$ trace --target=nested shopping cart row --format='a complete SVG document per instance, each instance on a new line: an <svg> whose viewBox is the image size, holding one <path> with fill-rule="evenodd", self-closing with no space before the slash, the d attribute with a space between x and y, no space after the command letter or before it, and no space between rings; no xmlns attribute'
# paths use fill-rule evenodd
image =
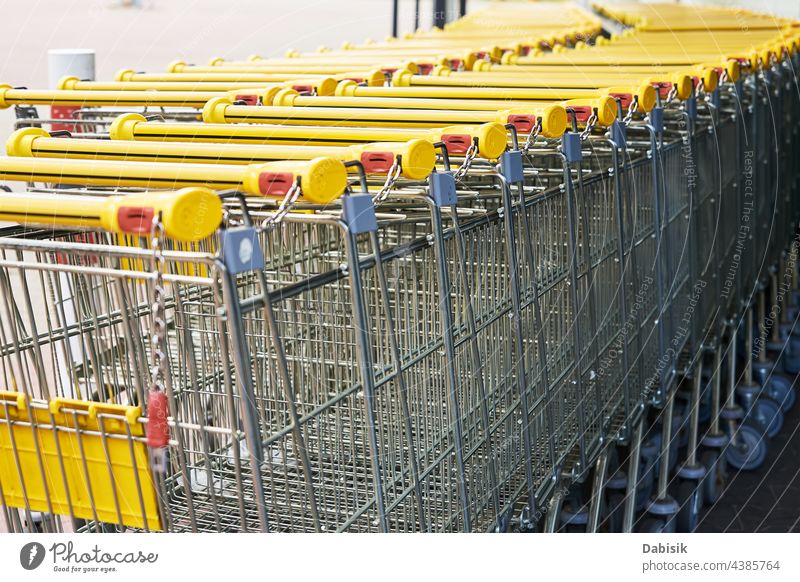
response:
<svg viewBox="0 0 800 582"><path fill-rule="evenodd" d="M672 58L645 72L637 55L614 48L639 32L590 47L553 51L538 17L561 7L493 5L489 27L470 17L436 34L279 59L217 60L207 67L174 65L166 76L125 72L114 84L67 80L56 93L3 88L3 105L65 104L76 107L72 134L25 127L10 137L0 165L1 179L33 184L26 192L0 196L0 218L26 224L6 228L0 241L2 392L0 415L0 499L7 528L200 531L488 531L537 514L565 479L584 476L611 440L628 438L649 405L669 402L681 370L781 251L797 213L790 196L748 196L748 171L771 193L774 169L794 173L768 146L794 140L789 127L798 106L786 68L796 57L795 37L759 35L772 51L732 41L721 48L695 37L670 50L643 35L639 41ZM577 32L568 9L560 39L565 45L595 38L598 23L587 15ZM741 210L749 203L754 219L742 244ZM761 227L773 215L787 221L768 236ZM21 108L20 127L46 123ZM727 266L739 264L734 290L727 287ZM392 76L385 86L376 86L369 70ZM494 33L510 21L520 25L518 34Z"/></svg>

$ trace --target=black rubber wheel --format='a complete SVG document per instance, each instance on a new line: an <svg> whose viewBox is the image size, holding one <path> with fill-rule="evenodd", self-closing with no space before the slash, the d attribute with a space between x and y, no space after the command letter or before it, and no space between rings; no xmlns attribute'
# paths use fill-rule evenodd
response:
<svg viewBox="0 0 800 582"><path fill-rule="evenodd" d="M619 491L610 491L607 493L606 506L607 510L605 523L608 533L621 533L623 528L625 500L625 494Z"/></svg>
<svg viewBox="0 0 800 582"><path fill-rule="evenodd" d="M706 468L706 474L702 480L703 496L706 505L714 505L720 498L728 479L727 460L724 455L721 456L718 450L712 449L704 452L701 456L700 462Z"/></svg>
<svg viewBox="0 0 800 582"><path fill-rule="evenodd" d="M703 492L702 481L698 482L690 480L682 480L679 484L676 496L676 500L681 508L673 519L675 520L675 530L679 533L692 533L697 527L701 510L703 506Z"/></svg>
<svg viewBox="0 0 800 582"><path fill-rule="evenodd" d="M770 376L764 389L767 396L777 402L781 407L784 413L790 411L794 406L796 402L796 393L791 379L785 375L773 372L774 373Z"/></svg>
<svg viewBox="0 0 800 582"><path fill-rule="evenodd" d="M784 420L784 415L780 405L776 401L766 397L761 397L756 400L752 414L755 419L763 428L764 433L768 438L773 438L779 433L783 426Z"/></svg>
<svg viewBox="0 0 800 582"><path fill-rule="evenodd" d="M748 420L738 426L726 451L728 464L738 470L749 471L757 469L765 462L768 450L768 444L761 427Z"/></svg>
<svg viewBox="0 0 800 582"><path fill-rule="evenodd" d="M666 533L668 530L665 520L653 517L643 517L636 525L636 531L640 533Z"/></svg>
<svg viewBox="0 0 800 582"><path fill-rule="evenodd" d="M651 496L654 490L657 471L655 462L651 459L642 459L640 466L640 475L636 489L636 501L635 506L637 511L642 510Z"/></svg>

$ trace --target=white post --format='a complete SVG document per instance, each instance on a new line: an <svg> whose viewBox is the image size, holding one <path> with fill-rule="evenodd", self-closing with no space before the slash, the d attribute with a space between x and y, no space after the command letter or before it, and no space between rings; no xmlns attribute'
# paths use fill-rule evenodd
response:
<svg viewBox="0 0 800 582"><path fill-rule="evenodd" d="M95 52L91 49L49 49L48 54L48 85L50 89L58 89L58 83L64 76L75 76L82 80L95 80ZM72 119L74 113L79 107L54 105L51 108L51 118L56 119ZM52 124L52 130L67 130L72 131L76 128L68 124Z"/></svg>
<svg viewBox="0 0 800 582"><path fill-rule="evenodd" d="M56 89L59 81L62 77L70 75L75 76L82 80L95 80L95 51L91 49L50 49L48 52L48 70L49 88Z"/></svg>
<svg viewBox="0 0 800 582"><path fill-rule="evenodd" d="M82 80L95 80L95 51L91 49L50 49L48 53L48 84L50 89L58 89L59 81L66 76L75 76ZM69 345L73 360L70 364L65 345L57 351L60 380L63 391L59 396L75 399L77 392L71 372L82 360L83 346L79 337L64 339ZM70 276L65 273L59 273L63 313L66 321L61 322L65 327L75 324L78 320ZM80 107L53 105L51 109L51 119L73 119L73 113ZM69 124L51 124L52 131L61 130L76 131L77 127ZM92 383L88 380L83 389L89 389ZM60 319L60 310L55 309L55 316Z"/></svg>

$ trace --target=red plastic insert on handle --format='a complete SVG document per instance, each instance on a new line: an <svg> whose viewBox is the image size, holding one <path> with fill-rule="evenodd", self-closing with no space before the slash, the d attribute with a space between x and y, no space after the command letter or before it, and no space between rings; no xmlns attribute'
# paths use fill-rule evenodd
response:
<svg viewBox="0 0 800 582"><path fill-rule="evenodd" d="M536 117L533 115L510 115L506 118L508 123L513 125L518 133L530 133L536 125Z"/></svg>
<svg viewBox="0 0 800 582"><path fill-rule="evenodd" d="M152 227L154 212L153 208L143 207L135 207L123 206L118 209L117 220L119 228L124 232L134 234L149 233Z"/></svg>
<svg viewBox="0 0 800 582"><path fill-rule="evenodd" d="M168 422L169 410L167 397L165 393L161 391L150 391L148 395L148 404L147 408L148 418L148 423L146 429L147 444L149 448L159 449L167 448L169 441L169 429Z"/></svg>
<svg viewBox="0 0 800 582"><path fill-rule="evenodd" d="M254 106L258 105L258 96L253 94L238 94L234 96L236 101L244 102L243 103L248 106Z"/></svg>
<svg viewBox="0 0 800 582"><path fill-rule="evenodd" d="M632 101L632 95L629 93L614 92L610 92L609 96L616 99L619 99L622 107L625 109L629 107Z"/></svg>
<svg viewBox="0 0 800 582"><path fill-rule="evenodd" d="M377 174L385 174L389 172L394 162L394 155L390 152L364 152L361 157L361 161L365 171L368 173Z"/></svg>
<svg viewBox="0 0 800 582"><path fill-rule="evenodd" d="M444 144L449 154L462 154L467 152L472 142L472 138L467 134L443 134L441 140Z"/></svg>
<svg viewBox="0 0 800 582"><path fill-rule="evenodd" d="M259 176L259 189L262 194L274 196L284 196L290 189L294 182L294 177L292 173L288 172L262 172Z"/></svg>

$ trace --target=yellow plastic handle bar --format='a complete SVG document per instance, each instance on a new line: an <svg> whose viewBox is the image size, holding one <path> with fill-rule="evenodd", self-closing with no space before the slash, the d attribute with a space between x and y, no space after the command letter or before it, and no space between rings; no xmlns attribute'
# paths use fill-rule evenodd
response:
<svg viewBox="0 0 800 582"><path fill-rule="evenodd" d="M294 88L298 74L292 72L270 73L238 73L234 72L192 73L175 72L167 73L140 73L130 69L121 69L115 76L115 81L120 82L165 83L176 82L225 83L229 82L280 83ZM386 77L384 72L378 69L369 71L337 73L330 75L313 75L307 74L304 79L332 78L337 81L351 80L357 83L364 83L370 86L379 86L384 84ZM325 94L318 90L317 94Z"/></svg>
<svg viewBox="0 0 800 582"><path fill-rule="evenodd" d="M219 197L211 190L203 188L186 188L176 191L157 191L104 197L69 194L60 195L0 192L0 220L12 221L24 224L41 224L85 228L98 228L111 232L123 234L150 234L153 217L160 215L167 237L186 242L201 240L213 234L222 222L222 204Z"/></svg>
<svg viewBox="0 0 800 582"><path fill-rule="evenodd" d="M299 79L287 82L275 83L269 83L253 81L224 82L220 81L166 81L162 82L144 81L121 81L105 82L83 81L73 76L62 77L58 84L58 90L83 91L167 91L228 93L243 89L253 89L265 99L264 94L269 90L278 90L284 88L321 95L333 95L338 81L332 77L322 77L307 79Z"/></svg>
<svg viewBox="0 0 800 582"><path fill-rule="evenodd" d="M485 110L515 108L523 108L541 100L584 98L611 94L621 99L625 108L636 96L642 109L648 112L655 104L655 90L649 84L645 83L637 87L616 86L604 89L571 90L557 89L532 89L522 88L504 89L481 86L482 87L360 87L344 80L337 88L336 96L358 96L348 106L358 107L391 106L413 108L434 108L438 106L445 109ZM333 98L315 99L294 98L288 91L280 91L273 99L273 105L311 105L317 103L323 106L334 103Z"/></svg>
<svg viewBox="0 0 800 582"><path fill-rule="evenodd" d="M378 63L371 61L354 64L350 63L337 63L309 64L301 61L291 64L278 65L256 64L251 63L234 66L202 66L188 65L180 61L171 64L166 72L173 73L210 74L259 73L289 73L296 77L306 75L322 74L327 75L341 74L360 69L377 68L385 72L392 72L400 70L417 71L418 67L417 62L384 60ZM448 65L449 61L443 57L428 64L432 67L436 65Z"/></svg>
<svg viewBox="0 0 800 582"><path fill-rule="evenodd" d="M372 109L327 107L256 107L232 105L229 99L219 98L210 100L203 110L203 120L207 123L261 123L291 125L324 125L360 127L440 127L459 124L468 125L491 122L512 123L520 133L528 133L536 126L537 116L532 109L495 111L450 111L419 109ZM555 136L561 134L553 129L564 131L566 120L562 107L547 108L547 105L559 105L543 103L544 111L549 115L547 131Z"/></svg>
<svg viewBox="0 0 800 582"><path fill-rule="evenodd" d="M212 58L207 66L223 68L258 67L270 69L276 67L294 67L306 65L317 66L343 65L353 67L376 65L385 62L397 62L405 60L435 64L445 64L454 60L461 60L470 53L456 49L447 54L443 51L431 50L409 50L376 52L363 54L346 51L337 54L332 51L322 53L300 54L291 58L273 58L261 60L235 61L226 61L220 58Z"/></svg>
<svg viewBox="0 0 800 582"><path fill-rule="evenodd" d="M319 158L309 161L284 161L242 166L222 165L107 161L72 159L53 159L21 157L1 157L0 162L0 179L15 181L56 183L95 186L159 188L204 187L214 189L239 189L248 194L275 197L283 197L297 181L301 181L302 197L312 202L324 204L338 198L347 186L347 173L342 161L326 158Z"/></svg>
<svg viewBox="0 0 800 582"><path fill-rule="evenodd" d="M304 146L228 144L224 147L196 142L191 143L104 140L72 138L52 138L45 130L38 128L25 128L15 131L6 143L8 156L105 160L120 160L217 164L248 164L284 160L312 160L316 158L332 158L342 161L360 161L369 174L387 174L395 163L399 164L403 177L415 180L425 179L433 170L436 160L435 149L430 141L417 139L406 142L392 143L374 143L341 147L323 146Z"/></svg>
<svg viewBox="0 0 800 582"><path fill-rule="evenodd" d="M572 51L568 53L556 53L533 57L503 58L503 64L514 64L520 66L530 65L541 66L545 65L553 67L577 67L597 65L612 67L619 65L627 65L650 66L655 64L661 66L695 65L699 63L734 59L753 64L752 59L753 55L747 51L738 51L734 54L727 54L709 51L703 53L670 55L666 54L648 55L624 53L618 54L605 54L600 51Z"/></svg>
<svg viewBox="0 0 800 582"><path fill-rule="evenodd" d="M267 99L279 89L245 89L224 93L219 92L181 91L106 91L38 90L14 89L7 85L0 85L0 110L15 105L58 105L81 106L135 106L184 107L202 108L209 99L223 95L227 95L234 99L254 104L263 99Z"/></svg>
<svg viewBox="0 0 800 582"><path fill-rule="evenodd" d="M449 153L456 155L465 153L471 144L477 140L479 156L488 159L496 159L506 149L508 136L502 123L489 123L478 125L458 125L435 129L388 128L364 128L309 126L300 126L193 123L154 123L135 113L127 113L116 118L109 129L112 140L167 141L236 144L264 144L338 146L345 144L364 144L386 141L408 141L421 138L431 143L444 142Z"/></svg>
<svg viewBox="0 0 800 582"><path fill-rule="evenodd" d="M276 94L272 101L272 105L278 107L344 107L358 109L417 109L459 111L506 111L512 109L527 109L530 114L543 115L542 110L547 108L553 97L542 106L540 101L507 100L499 99L470 99L383 97L307 97L289 89L284 89ZM595 97L603 92L593 91L573 91L566 97Z"/></svg>

